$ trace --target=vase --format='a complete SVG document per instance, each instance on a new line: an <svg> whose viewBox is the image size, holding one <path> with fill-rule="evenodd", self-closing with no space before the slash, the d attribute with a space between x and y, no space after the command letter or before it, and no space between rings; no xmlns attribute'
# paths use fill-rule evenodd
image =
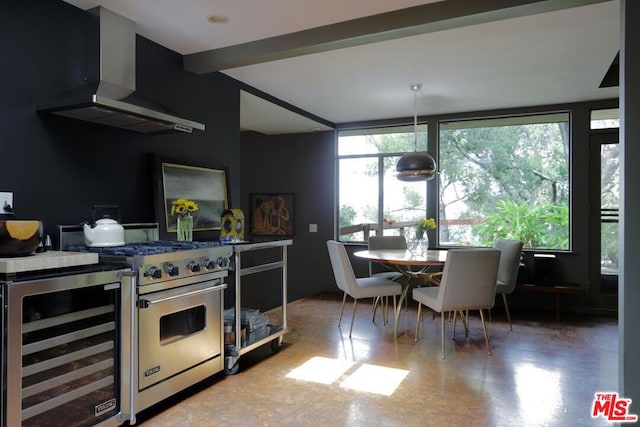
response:
<svg viewBox="0 0 640 427"><path fill-rule="evenodd" d="M192 241L193 237L193 216L190 214L185 214L177 217L177 236L176 240L181 241Z"/></svg>
<svg viewBox="0 0 640 427"><path fill-rule="evenodd" d="M425 234L424 238L419 240L415 240L407 242L408 250L415 256L423 257L427 255L427 253L429 246L429 241L427 235Z"/></svg>

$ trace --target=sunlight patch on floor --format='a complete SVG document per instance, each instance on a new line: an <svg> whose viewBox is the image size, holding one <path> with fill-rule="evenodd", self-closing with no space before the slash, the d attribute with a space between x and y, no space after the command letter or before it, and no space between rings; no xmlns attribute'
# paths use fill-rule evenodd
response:
<svg viewBox="0 0 640 427"><path fill-rule="evenodd" d="M524 363L516 366L515 375L516 391L520 408L520 414L533 425L547 425L552 421L552 417L559 409L563 400L563 394L561 376L559 372L553 370L541 368L528 363Z"/></svg>
<svg viewBox="0 0 640 427"><path fill-rule="evenodd" d="M306 362L293 370L286 375L287 378L291 378L323 384L330 384L336 381L348 370L355 364L355 362L317 356L310 359Z"/></svg>
<svg viewBox="0 0 640 427"><path fill-rule="evenodd" d="M393 393L408 374L407 370L391 368L380 366L367 364L363 364L344 381L340 385L340 387L361 391L379 394L389 396Z"/></svg>
<svg viewBox="0 0 640 427"><path fill-rule="evenodd" d="M410 371L368 364L362 364L344 379L340 384L342 388L390 396L409 373ZM329 385L336 382L352 368L357 362L324 357L316 356L286 374L286 378L295 379Z"/></svg>

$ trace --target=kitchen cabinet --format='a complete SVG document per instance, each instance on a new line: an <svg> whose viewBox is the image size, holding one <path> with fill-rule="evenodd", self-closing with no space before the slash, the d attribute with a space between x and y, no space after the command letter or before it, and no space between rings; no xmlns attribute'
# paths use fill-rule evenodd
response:
<svg viewBox="0 0 640 427"><path fill-rule="evenodd" d="M232 308L234 312L233 321L231 325L234 333L234 338L232 343L225 345L225 374L235 374L239 368L238 360L242 355L270 342L273 351L277 353L282 345L284 335L287 331L287 249L294 242L290 239L251 243L233 244L233 253L231 269L233 273L235 288L234 306ZM270 270L281 270L280 290L282 299L280 310L281 319L280 324L267 324L266 327L251 331L246 328L244 336L238 331L242 331L242 277L258 274ZM279 255L276 260L254 263L244 266L243 257L254 251L275 250L279 250Z"/></svg>

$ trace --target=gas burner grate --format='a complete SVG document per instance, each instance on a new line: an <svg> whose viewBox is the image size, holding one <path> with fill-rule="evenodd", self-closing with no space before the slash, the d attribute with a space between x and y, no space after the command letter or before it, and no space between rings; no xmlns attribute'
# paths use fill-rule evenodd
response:
<svg viewBox="0 0 640 427"><path fill-rule="evenodd" d="M107 247L98 247L74 246L69 248L70 251L79 252L90 252L108 255L121 255L125 256L146 255L150 255L174 252L184 250L189 250L205 248L211 248L220 246L219 242L209 241L211 242L200 242L194 241L190 242L176 241L146 241L144 242L136 242L127 244L123 246Z"/></svg>
<svg viewBox="0 0 640 427"><path fill-rule="evenodd" d="M204 248L208 248L220 246L220 243L215 241L172 241L161 240L157 241L153 241L135 242L125 246L134 246L157 247L164 247L173 248L174 250L197 249Z"/></svg>

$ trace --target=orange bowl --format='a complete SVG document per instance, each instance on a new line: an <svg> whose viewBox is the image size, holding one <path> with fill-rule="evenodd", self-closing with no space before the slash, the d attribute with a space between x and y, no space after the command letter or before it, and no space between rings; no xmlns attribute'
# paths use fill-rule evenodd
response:
<svg viewBox="0 0 640 427"><path fill-rule="evenodd" d="M42 232L42 225L41 221L33 220L0 220L0 257L9 257L26 256L35 252L41 240Z"/></svg>

